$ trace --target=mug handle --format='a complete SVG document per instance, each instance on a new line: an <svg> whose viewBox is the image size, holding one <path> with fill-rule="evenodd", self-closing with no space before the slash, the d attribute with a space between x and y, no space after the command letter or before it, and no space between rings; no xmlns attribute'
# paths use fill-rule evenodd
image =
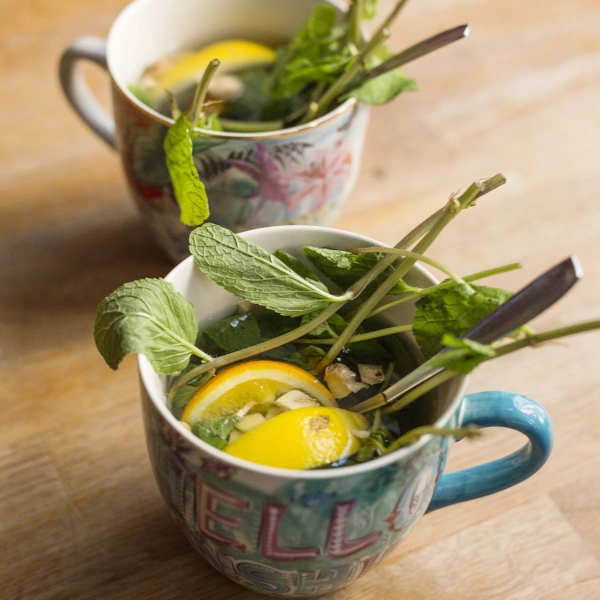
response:
<svg viewBox="0 0 600 600"><path fill-rule="evenodd" d="M521 432L529 438L529 442L519 450L503 458L470 468L442 475L436 487L427 513L450 505L478 498L498 492L520 483L531 476L543 466L550 454L553 442L553 426L549 415L543 407L529 398L519 394L501 391L486 391L465 396L461 409L458 426L475 425L479 427L506 427Z"/></svg>
<svg viewBox="0 0 600 600"><path fill-rule="evenodd" d="M64 52L59 62L59 77L63 92L74 109L93 131L112 147L116 148L115 133L115 123L113 118L100 106L91 92L86 82L76 68L78 61L84 59L93 62L108 71L106 52L106 41L102 38L94 36L83 36L75 40Z"/></svg>

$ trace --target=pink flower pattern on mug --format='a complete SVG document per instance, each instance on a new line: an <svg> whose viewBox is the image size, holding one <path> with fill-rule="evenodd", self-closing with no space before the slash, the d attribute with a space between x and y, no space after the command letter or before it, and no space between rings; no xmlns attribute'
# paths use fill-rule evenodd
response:
<svg viewBox="0 0 600 600"><path fill-rule="evenodd" d="M299 182L299 187L293 194L288 203L291 208L298 207L307 197L312 199L310 212L319 211L339 190L338 189L349 175L352 164L352 153L339 141L333 151L325 149L319 149L314 152L313 159L307 167L295 172L295 180Z"/></svg>

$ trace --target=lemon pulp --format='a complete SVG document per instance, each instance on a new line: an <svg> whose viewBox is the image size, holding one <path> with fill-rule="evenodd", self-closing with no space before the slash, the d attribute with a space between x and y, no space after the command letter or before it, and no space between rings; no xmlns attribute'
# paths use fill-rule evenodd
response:
<svg viewBox="0 0 600 600"><path fill-rule="evenodd" d="M357 452L361 445L361 440L352 432L357 429L367 430L369 426L365 416L335 407L320 406L290 410L272 418L243 435L223 449L226 453L249 461L268 466L291 469L310 469L339 461Z"/></svg>
<svg viewBox="0 0 600 600"><path fill-rule="evenodd" d="M262 44L246 40L234 39L214 43L192 52L182 52L164 69L154 73L154 77L158 86L162 89L169 89L173 91L178 86L193 79L199 79L211 60L220 59L219 74L229 73L253 66L268 65L275 61L276 55L274 50Z"/></svg>
<svg viewBox="0 0 600 600"><path fill-rule="evenodd" d="M291 390L300 390L324 405L336 407L337 404L330 392L317 378L301 368L285 363L267 360L257 360L242 363L221 371L197 392L191 399L183 412L182 419L191 424L205 420L234 413L250 402L255 402L259 405L258 410L267 410L276 398Z"/></svg>

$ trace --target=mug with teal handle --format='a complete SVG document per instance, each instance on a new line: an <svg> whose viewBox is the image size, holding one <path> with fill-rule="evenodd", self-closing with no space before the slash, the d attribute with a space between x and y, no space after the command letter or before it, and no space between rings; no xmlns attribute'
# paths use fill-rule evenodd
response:
<svg viewBox="0 0 600 600"><path fill-rule="evenodd" d="M301 598L315 596L343 587L376 566L402 541L423 514L442 507L492 494L522 482L540 469L550 454L553 435L550 417L539 404L520 394L496 391L465 395L466 377L458 376L439 387L432 395L411 405L403 415L414 425L504 427L523 432L529 441L518 451L499 460L453 473L443 474L451 438L425 435L417 443L370 462L334 469L302 471L266 467L225 454L195 437L176 420L166 407L163 382L143 356L138 359L147 445L154 473L165 502L193 547L215 568L234 581L253 590L283 597ZM333 229L304 226L282 226L245 232L242 236L270 251L281 248L302 258L301 248L306 245L336 248L358 247L383 244L365 237ZM234 306L235 298L206 278L188 257L166 277L194 305L201 328L216 307ZM422 287L436 283L434 277L416 265L407 277L407 284ZM391 322L407 322L415 308L407 302L396 307L390 317ZM416 352L413 339L407 337L405 343Z"/></svg>

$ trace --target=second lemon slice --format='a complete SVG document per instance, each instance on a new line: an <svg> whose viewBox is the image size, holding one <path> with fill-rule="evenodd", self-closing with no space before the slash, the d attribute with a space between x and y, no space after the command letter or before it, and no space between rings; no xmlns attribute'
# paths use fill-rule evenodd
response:
<svg viewBox="0 0 600 600"><path fill-rule="evenodd" d="M224 448L225 453L253 462L268 466L291 469L309 469L326 465L348 457L358 451L362 443L360 438L355 435L356 430L368 431L369 423L362 415L338 408L322 406L316 406L291 410L274 417L246 433Z"/></svg>
<svg viewBox="0 0 600 600"><path fill-rule="evenodd" d="M258 360L239 364L221 371L197 392L191 399L183 412L182 419L191 424L217 417L232 414L250 402L255 402L260 405L271 405L275 399L292 390L300 390L326 406L337 406L337 403L327 388L315 377L301 368L285 363L266 360Z"/></svg>
<svg viewBox="0 0 600 600"><path fill-rule="evenodd" d="M193 52L183 52L164 69L154 74L156 82L161 89L169 89L173 91L181 84L193 80L199 79L210 61L215 58L220 60L219 74L234 72L244 68L271 64L276 58L275 51L267 46L247 40L234 39L214 43Z"/></svg>

